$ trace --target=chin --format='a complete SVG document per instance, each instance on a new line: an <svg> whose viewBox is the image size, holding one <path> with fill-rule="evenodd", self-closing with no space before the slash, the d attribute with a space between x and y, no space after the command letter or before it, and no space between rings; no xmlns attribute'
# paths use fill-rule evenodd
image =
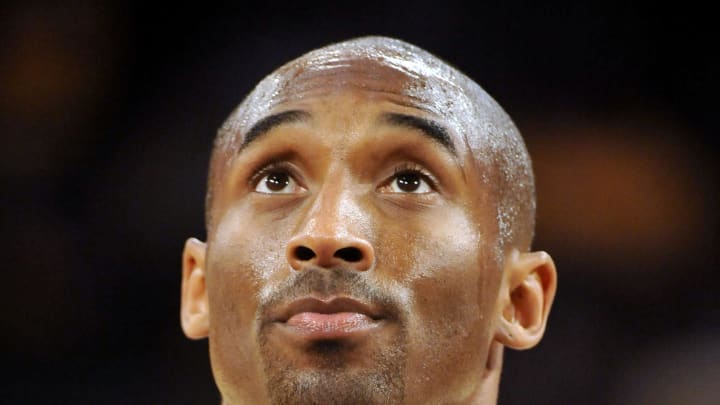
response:
<svg viewBox="0 0 720 405"><path fill-rule="evenodd" d="M403 402L404 385L403 380L396 375L399 370L395 365L389 364L378 365L376 369L358 368L340 364L335 367L324 367L297 369L292 368L267 370L269 375L268 384L268 393L273 404L394 404Z"/></svg>
<svg viewBox="0 0 720 405"><path fill-rule="evenodd" d="M404 395L404 381L406 358L406 342L402 333L390 342L377 342L373 344L364 339L360 342L342 339L313 341L299 347L275 347L266 339L261 347L267 379L268 396L273 404L377 404L402 403Z"/></svg>

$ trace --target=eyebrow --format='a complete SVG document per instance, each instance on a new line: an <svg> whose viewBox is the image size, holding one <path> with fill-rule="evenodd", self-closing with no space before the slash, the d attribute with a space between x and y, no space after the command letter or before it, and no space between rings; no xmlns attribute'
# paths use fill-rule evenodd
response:
<svg viewBox="0 0 720 405"><path fill-rule="evenodd" d="M396 113L384 113L381 117L382 121L390 124L418 130L422 134L439 143L454 155L457 154L447 129L438 123L428 119L421 118L416 116Z"/></svg>
<svg viewBox="0 0 720 405"><path fill-rule="evenodd" d="M270 115L260 120L251 127L245 136L240 148L241 150L247 147L251 142L255 141L275 128L284 124L307 121L311 117L308 112L300 110L291 110Z"/></svg>
<svg viewBox="0 0 720 405"><path fill-rule="evenodd" d="M411 115L396 113L383 113L381 117L381 121L389 124L417 130L422 134L439 143L454 155L456 155L455 147L451 140L447 129L435 121ZM311 114L306 111L300 110L290 110L267 116L256 123L249 129L240 147L240 150L244 149L251 143L257 140L275 128L284 124L299 122L305 122L311 118Z"/></svg>

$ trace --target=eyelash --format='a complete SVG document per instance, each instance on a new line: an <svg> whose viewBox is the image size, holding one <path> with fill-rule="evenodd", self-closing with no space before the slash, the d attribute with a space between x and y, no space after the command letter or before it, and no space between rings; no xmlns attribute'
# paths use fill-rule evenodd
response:
<svg viewBox="0 0 720 405"><path fill-rule="evenodd" d="M279 172L285 172L297 182L298 177L295 172L291 165L286 162L274 162L268 164L257 171L252 176L249 181L249 185L253 188L257 187L258 183L266 176L272 173Z"/></svg>
<svg viewBox="0 0 720 405"><path fill-rule="evenodd" d="M392 181L400 175L410 173L419 175L428 185L432 190L437 190L438 182L435 177L420 165L415 163L406 162L395 167L393 171L393 175L389 178L388 183ZM275 172L286 172L297 182L298 177L291 165L286 162L273 162L263 167L259 170L250 178L249 183L252 188L255 188L264 177Z"/></svg>
<svg viewBox="0 0 720 405"><path fill-rule="evenodd" d="M433 190L437 191L438 187L438 183L437 179L422 166L418 164L414 163L407 162L400 165L395 168L393 175L390 179L391 182L400 175L410 173L414 174L418 174L428 185Z"/></svg>

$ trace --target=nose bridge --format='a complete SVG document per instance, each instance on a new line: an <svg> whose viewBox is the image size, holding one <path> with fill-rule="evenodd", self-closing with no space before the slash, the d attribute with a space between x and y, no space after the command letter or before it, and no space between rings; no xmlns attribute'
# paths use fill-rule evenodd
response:
<svg viewBox="0 0 720 405"><path fill-rule="evenodd" d="M327 183L323 186L308 213L301 233L305 233L317 237L349 237L352 233L352 223L351 218L359 219L359 208L349 187L340 178Z"/></svg>
<svg viewBox="0 0 720 405"><path fill-rule="evenodd" d="M362 271L369 269L374 261L374 252L367 235L364 215L353 189L345 176L337 175L325 182L298 227L297 231L290 240L287 249L288 260L295 270L299 270L308 265L324 267L346 266Z"/></svg>

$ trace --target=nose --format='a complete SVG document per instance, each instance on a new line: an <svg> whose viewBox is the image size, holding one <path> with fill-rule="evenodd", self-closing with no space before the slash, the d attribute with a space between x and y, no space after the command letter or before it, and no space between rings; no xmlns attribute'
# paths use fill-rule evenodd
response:
<svg viewBox="0 0 720 405"><path fill-rule="evenodd" d="M368 271L374 262L374 254L372 246L366 240L355 237L335 235L322 236L305 234L294 238L290 242L287 249L287 254L291 267L295 270L299 271L308 266L312 265L325 268L343 267L358 271Z"/></svg>
<svg viewBox="0 0 720 405"><path fill-rule="evenodd" d="M368 271L373 265L375 260L373 245L363 236L367 233L367 226L363 225L367 219L367 213L363 211L347 190L334 185L325 188L317 197L305 216L302 220L298 230L288 243L286 255L291 266L294 270L299 271L310 266L329 268L341 267L357 271Z"/></svg>

